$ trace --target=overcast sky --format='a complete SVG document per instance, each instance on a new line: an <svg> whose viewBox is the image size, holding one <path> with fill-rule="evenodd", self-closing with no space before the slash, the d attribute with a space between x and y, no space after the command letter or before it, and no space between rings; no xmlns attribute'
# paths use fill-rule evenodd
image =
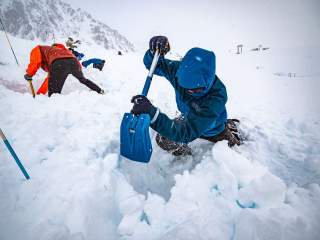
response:
<svg viewBox="0 0 320 240"><path fill-rule="evenodd" d="M151 0L85 0L64 0L77 7L81 7L106 24L123 34L138 47L147 46L149 38L155 35L160 34L168 36L172 46L181 49L197 46L206 47L218 46L222 44L231 46L240 43L253 45L258 44L282 46L287 45L320 45L320 1L316 0L267 0L263 1L255 0L163 0L159 1Z"/></svg>

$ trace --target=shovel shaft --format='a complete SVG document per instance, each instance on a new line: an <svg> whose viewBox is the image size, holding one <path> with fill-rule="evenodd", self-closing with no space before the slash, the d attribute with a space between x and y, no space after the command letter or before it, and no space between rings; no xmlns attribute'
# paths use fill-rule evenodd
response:
<svg viewBox="0 0 320 240"><path fill-rule="evenodd" d="M147 77L145 83L142 93L142 95L147 96L148 92L150 88L151 83L154 71L155 71L159 57L160 56L157 50L154 55L154 56L149 72Z"/></svg>
<svg viewBox="0 0 320 240"><path fill-rule="evenodd" d="M152 75L151 78L149 75L146 79L144 87L142 93L142 95L147 96L148 92L149 91L152 79Z"/></svg>
<svg viewBox="0 0 320 240"><path fill-rule="evenodd" d="M29 82L29 84L33 98L35 98L35 91L31 80L27 81Z"/></svg>
<svg viewBox="0 0 320 240"><path fill-rule="evenodd" d="M4 134L0 128L0 136L8 149L14 159L19 167L21 171L27 180L31 179L30 178L30 177L22 164L19 159L9 142L6 138Z"/></svg>

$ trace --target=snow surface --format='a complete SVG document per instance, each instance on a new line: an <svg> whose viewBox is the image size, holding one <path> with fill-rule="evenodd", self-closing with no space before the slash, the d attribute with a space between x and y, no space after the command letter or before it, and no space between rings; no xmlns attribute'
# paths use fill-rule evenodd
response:
<svg viewBox="0 0 320 240"><path fill-rule="evenodd" d="M87 239L249 239L319 239L320 230L320 158L319 63L320 49L308 48L271 48L265 51L247 52L237 55L227 49L213 49L217 57L217 74L227 86L229 97L228 106L229 116L241 119L241 130L247 139L242 146L230 149L225 141L214 145L203 140L196 140L189 145L196 151L195 157L175 158L158 147L153 139L156 133L152 131L154 151L150 164L136 163L119 157L119 127L123 114L131 109L130 98L141 91L147 73L142 62L143 53L134 53L118 56L99 47L82 45L80 50L90 55L107 59L103 72L90 68L84 70L84 74L106 90L106 95L99 95L90 91L71 76L67 79L62 95L31 97L23 76L29 52L37 43L10 37L22 67L17 67L3 35L0 36L0 126L31 176L30 182L25 180L3 143L0 143L0 239L82 240ZM168 82L161 78L154 77L149 96L155 105L172 117L177 115L173 91ZM35 87L39 86L46 75L40 71L34 78Z"/></svg>

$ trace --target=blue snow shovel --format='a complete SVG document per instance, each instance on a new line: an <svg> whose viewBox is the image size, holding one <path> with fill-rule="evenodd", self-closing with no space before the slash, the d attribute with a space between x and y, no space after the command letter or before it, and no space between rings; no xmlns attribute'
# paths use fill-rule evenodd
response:
<svg viewBox="0 0 320 240"><path fill-rule="evenodd" d="M120 154L125 157L129 159L134 161L148 163L150 160L152 153L152 146L150 138L149 130L150 122L150 118L149 114L141 114L137 116L130 113L125 113L122 120L120 132ZM156 51L147 77L145 83L142 93L142 95L147 96L151 83L154 71L156 67L159 57L158 51Z"/></svg>

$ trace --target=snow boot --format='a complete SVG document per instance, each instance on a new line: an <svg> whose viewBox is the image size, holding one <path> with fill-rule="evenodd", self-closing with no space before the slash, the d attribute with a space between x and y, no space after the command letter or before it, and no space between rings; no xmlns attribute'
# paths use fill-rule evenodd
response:
<svg viewBox="0 0 320 240"><path fill-rule="evenodd" d="M238 127L238 126L240 122L238 119L227 119L226 125L224 130L220 133L218 135L212 136L202 136L199 138L207 140L211 142L215 143L219 141L227 140L228 142L228 146L231 147L238 145L238 146L242 144L243 142L243 140L239 132Z"/></svg>
<svg viewBox="0 0 320 240"><path fill-rule="evenodd" d="M157 132L156 139L156 143L157 143L159 147L175 156L181 156L192 155L192 151L190 147L187 144L179 143L172 141L169 139L163 136L162 136L158 133Z"/></svg>
<svg viewBox="0 0 320 240"><path fill-rule="evenodd" d="M238 126L240 123L241 122L237 119L227 119L227 121L226 126L235 137L235 138L241 142L241 135L239 131Z"/></svg>

